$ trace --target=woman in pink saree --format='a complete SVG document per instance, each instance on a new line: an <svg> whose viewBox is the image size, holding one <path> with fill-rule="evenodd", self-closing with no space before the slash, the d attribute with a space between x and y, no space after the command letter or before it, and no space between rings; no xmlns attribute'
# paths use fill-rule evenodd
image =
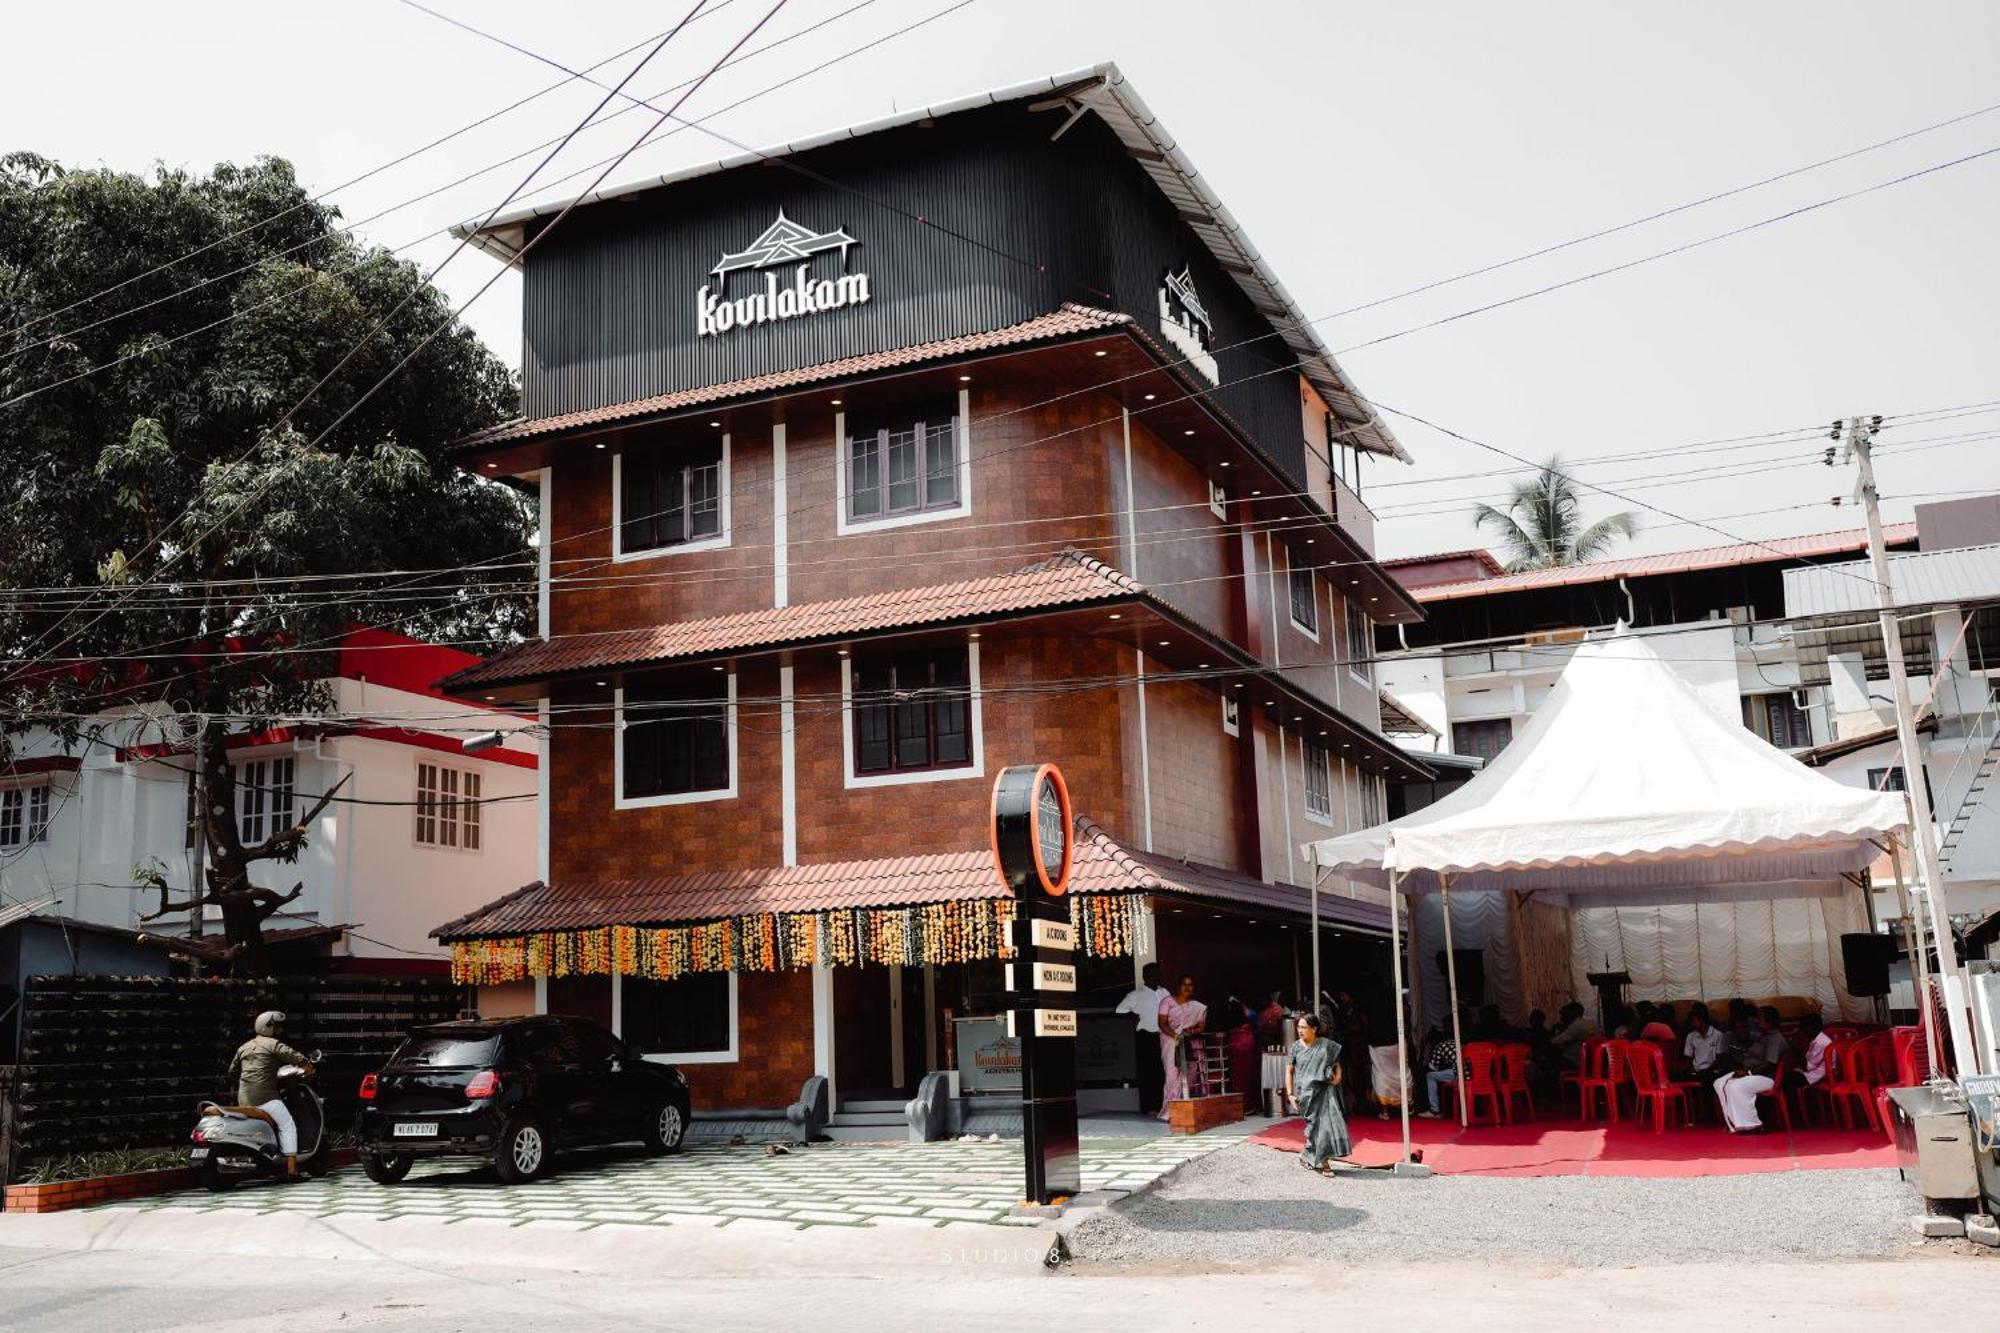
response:
<svg viewBox="0 0 2000 1333"><path fill-rule="evenodd" d="M1205 1028L1206 1006L1193 998L1195 983L1192 976L1181 976L1173 995L1162 1001L1160 1011L1160 1045L1164 1071L1163 1103L1159 1118L1167 1120L1166 1103L1196 1095L1195 1083L1204 1083L1198 1045Z"/></svg>

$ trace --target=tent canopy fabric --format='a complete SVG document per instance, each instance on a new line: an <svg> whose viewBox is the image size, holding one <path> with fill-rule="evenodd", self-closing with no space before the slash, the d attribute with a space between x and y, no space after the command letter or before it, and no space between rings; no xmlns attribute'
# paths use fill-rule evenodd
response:
<svg viewBox="0 0 2000 1333"><path fill-rule="evenodd" d="M1406 893L1434 892L1447 874L1453 889L1535 888L1539 900L1574 906L1743 900L1844 892L1841 876L1864 870L1880 853L1872 841L1907 827L1902 795L1850 787L1809 769L1734 721L1720 718L1640 634L1627 634L1580 644L1556 685L1512 743L1470 781L1429 807L1385 824L1305 845L1308 862L1364 882L1386 884L1394 871Z"/></svg>

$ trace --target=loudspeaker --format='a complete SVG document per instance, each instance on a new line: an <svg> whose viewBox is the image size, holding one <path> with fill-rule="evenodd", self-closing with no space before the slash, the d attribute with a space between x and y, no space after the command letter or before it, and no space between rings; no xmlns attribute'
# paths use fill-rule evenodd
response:
<svg viewBox="0 0 2000 1333"><path fill-rule="evenodd" d="M1462 1006L1478 1006L1484 1004L1486 997L1483 949L1454 949L1459 999ZM1440 976L1447 975L1446 952L1441 949L1435 953L1435 962Z"/></svg>
<svg viewBox="0 0 2000 1333"><path fill-rule="evenodd" d="M1848 933L1841 936L1843 962L1846 974L1846 990L1851 995L1859 997L1882 996L1890 991L1888 968L1899 954L1898 943L1892 936L1875 933Z"/></svg>

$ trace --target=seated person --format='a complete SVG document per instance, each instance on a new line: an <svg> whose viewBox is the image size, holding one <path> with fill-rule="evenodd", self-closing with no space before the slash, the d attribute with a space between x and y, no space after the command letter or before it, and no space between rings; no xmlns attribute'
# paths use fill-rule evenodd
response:
<svg viewBox="0 0 2000 1333"><path fill-rule="evenodd" d="M1757 1028L1735 1052L1735 1068L1716 1079L1713 1085L1721 1101L1725 1123L1733 1133L1760 1133L1765 1129L1756 1105L1758 1096L1774 1089L1776 1068L1786 1058L1788 1046L1779 1028L1780 1019L1776 1008L1767 1006L1759 1012Z"/></svg>
<svg viewBox="0 0 2000 1333"><path fill-rule="evenodd" d="M1640 1009L1640 1023L1638 1035L1642 1040L1665 1042L1674 1042L1677 1037L1673 1024L1672 1004L1655 1007L1642 1002Z"/></svg>
<svg viewBox="0 0 2000 1333"><path fill-rule="evenodd" d="M1425 1063L1428 1104L1419 1114L1428 1118L1436 1118L1442 1115L1440 1107L1440 1086L1455 1088L1458 1081L1457 1064L1458 1047L1448 1031L1438 1028Z"/></svg>
<svg viewBox="0 0 2000 1333"><path fill-rule="evenodd" d="M1818 1013L1807 1013L1798 1024L1798 1038L1804 1053L1803 1066L1789 1069L1787 1073L1787 1090L1795 1090L1820 1084L1828 1076L1828 1057L1834 1041L1823 1030L1823 1021Z"/></svg>
<svg viewBox="0 0 2000 1333"><path fill-rule="evenodd" d="M1731 1068L1729 1034L1709 1021L1706 1007L1696 1004L1689 1011L1689 1030L1682 1043L1682 1053L1695 1078L1711 1083Z"/></svg>
<svg viewBox="0 0 2000 1333"><path fill-rule="evenodd" d="M1584 1006L1572 1000L1559 1011L1557 1031L1549 1038L1548 1045L1556 1063L1566 1069L1574 1070L1580 1067L1583 1043L1586 1038L1595 1035L1595 1030L1586 1017Z"/></svg>

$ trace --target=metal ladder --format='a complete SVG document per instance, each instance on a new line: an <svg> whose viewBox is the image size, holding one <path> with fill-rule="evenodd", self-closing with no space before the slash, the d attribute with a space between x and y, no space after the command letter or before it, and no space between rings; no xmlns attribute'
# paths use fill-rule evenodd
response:
<svg viewBox="0 0 2000 1333"><path fill-rule="evenodd" d="M1984 752L1965 794L1947 827L1938 849L1941 868L1949 868L1955 851L1970 823L1980 808L1982 796L2000 765L2000 725L1996 725L1989 736Z"/></svg>

